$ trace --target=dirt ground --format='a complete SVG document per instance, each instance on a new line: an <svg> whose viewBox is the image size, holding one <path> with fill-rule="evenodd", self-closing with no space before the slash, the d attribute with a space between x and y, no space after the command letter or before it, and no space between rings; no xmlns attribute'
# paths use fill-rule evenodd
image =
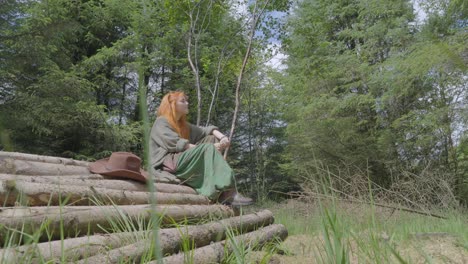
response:
<svg viewBox="0 0 468 264"><path fill-rule="evenodd" d="M427 261L428 257L434 263L447 263L468 264L468 251L458 244L453 237L437 234L424 237L420 237L409 240L403 245L396 245L396 249L407 263L432 263ZM305 264L320 263L319 248L322 248L323 242L320 237L314 237L306 235L295 235L287 238L279 247L287 253L283 254L275 254L270 256L265 252L260 251L252 252L247 256L247 263L290 264ZM359 259L353 251L356 246L351 245L350 263L384 263L387 261L381 261L375 262L372 260ZM392 255L392 263L400 263Z"/></svg>
<svg viewBox="0 0 468 264"><path fill-rule="evenodd" d="M388 235L384 234L378 234L379 245L389 249L384 243L389 243L403 259L407 263L447 263L468 264L468 250L454 236L447 233L422 233L404 240L404 243L389 239ZM324 241L320 235L297 234L290 236L277 247L284 252L272 255L262 251L251 251L247 257L247 263L294 264L331 263L324 258ZM387 254L387 259L364 259L363 256L368 256L373 254L362 254L362 248L372 251L370 246L362 245L370 236L371 229L355 235L357 235L362 247L358 247L357 243L351 240L348 245L350 263L400 263L389 250L380 250L380 253ZM317 212L317 207L312 203L306 203L295 201L289 201L285 204L277 205L271 208L274 213L283 208L291 209L301 217L311 220ZM352 215L358 215L364 211L362 205L348 204L340 204L340 210ZM376 208L376 215L387 220L394 218L400 218L401 216L394 212L384 208Z"/></svg>

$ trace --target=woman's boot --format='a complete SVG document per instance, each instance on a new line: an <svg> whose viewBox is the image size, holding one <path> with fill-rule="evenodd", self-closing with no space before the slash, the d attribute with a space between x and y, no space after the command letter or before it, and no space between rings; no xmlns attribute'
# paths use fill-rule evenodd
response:
<svg viewBox="0 0 468 264"><path fill-rule="evenodd" d="M218 202L224 204L234 206L245 206L253 204L253 200L250 198L244 196L239 193L234 189L230 189L232 190L227 190L222 192L219 196L218 198Z"/></svg>

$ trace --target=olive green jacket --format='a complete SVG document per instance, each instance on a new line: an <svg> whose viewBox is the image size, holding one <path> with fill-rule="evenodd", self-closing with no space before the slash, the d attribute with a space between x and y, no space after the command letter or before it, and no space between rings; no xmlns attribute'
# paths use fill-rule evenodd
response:
<svg viewBox="0 0 468 264"><path fill-rule="evenodd" d="M152 168L159 169L168 153L175 153L184 152L187 143L194 144L212 133L213 130L218 129L216 126L200 127L195 125L189 124L190 134L189 140L181 138L165 117L158 117L152 126L150 138L150 160Z"/></svg>

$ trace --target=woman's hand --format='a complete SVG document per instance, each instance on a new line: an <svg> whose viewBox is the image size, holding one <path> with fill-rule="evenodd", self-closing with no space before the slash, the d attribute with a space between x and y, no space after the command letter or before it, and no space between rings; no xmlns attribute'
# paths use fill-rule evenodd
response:
<svg viewBox="0 0 468 264"><path fill-rule="evenodd" d="M226 149L230 144L230 142L228 138L226 137L228 136L223 136L225 137L222 137L219 143L214 143L215 148L221 153L222 153L222 150Z"/></svg>
<svg viewBox="0 0 468 264"><path fill-rule="evenodd" d="M186 150L190 149L194 147L196 147L196 145L189 143L187 145L186 143L185 150Z"/></svg>
<svg viewBox="0 0 468 264"><path fill-rule="evenodd" d="M229 138L219 131L217 130L213 130L212 134L221 142L217 143L214 144L217 150L220 152L230 146L230 142Z"/></svg>
<svg viewBox="0 0 468 264"><path fill-rule="evenodd" d="M216 149L218 152L222 153L223 148L222 148L220 143L214 143L214 145Z"/></svg>
<svg viewBox="0 0 468 264"><path fill-rule="evenodd" d="M223 136L220 140L220 142L219 142L222 148L223 149L224 149L230 146L230 141L228 137L227 136Z"/></svg>

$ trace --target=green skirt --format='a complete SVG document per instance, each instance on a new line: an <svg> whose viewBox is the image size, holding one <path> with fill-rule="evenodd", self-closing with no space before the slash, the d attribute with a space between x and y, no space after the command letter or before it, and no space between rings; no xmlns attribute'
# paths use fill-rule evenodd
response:
<svg viewBox="0 0 468 264"><path fill-rule="evenodd" d="M181 153L176 162L176 176L189 186L195 189L200 194L208 197L211 199L217 199L219 192L234 188L234 173L233 171L220 153L216 149L213 143L200 143L195 147Z"/></svg>

